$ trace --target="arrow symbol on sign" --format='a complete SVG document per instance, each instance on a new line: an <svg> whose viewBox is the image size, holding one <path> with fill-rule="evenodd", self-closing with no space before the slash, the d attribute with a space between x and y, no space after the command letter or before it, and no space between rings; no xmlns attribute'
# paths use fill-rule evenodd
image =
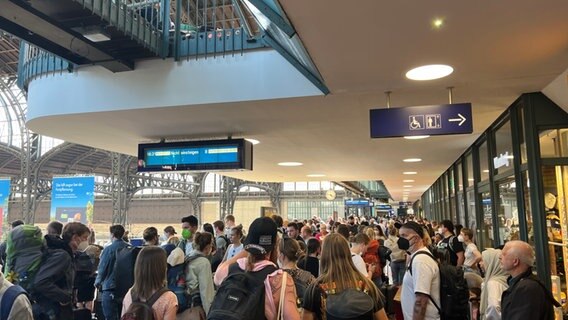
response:
<svg viewBox="0 0 568 320"><path fill-rule="evenodd" d="M458 117L460 118L456 118L448 119L449 122L459 122L458 126L461 126L466 120L466 118L462 115L459 113L458 112Z"/></svg>

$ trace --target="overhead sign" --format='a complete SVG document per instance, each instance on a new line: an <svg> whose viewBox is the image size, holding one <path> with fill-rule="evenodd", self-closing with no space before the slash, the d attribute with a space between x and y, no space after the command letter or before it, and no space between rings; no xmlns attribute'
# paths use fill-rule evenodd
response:
<svg viewBox="0 0 568 320"><path fill-rule="evenodd" d="M240 170L252 170L252 143L243 139L228 139L226 140L192 141L165 143L160 143L140 144L138 151L138 172L187 171Z"/></svg>
<svg viewBox="0 0 568 320"><path fill-rule="evenodd" d="M77 176L73 177L53 177L52 184L50 220L56 220L63 223L70 222L79 222L90 225L93 221L95 180L94 176Z"/></svg>
<svg viewBox="0 0 568 320"><path fill-rule="evenodd" d="M461 103L459 104L453 104L422 106L381 109L374 109L370 110L370 120L371 138L381 138L426 135L468 134L473 132L471 103Z"/></svg>
<svg viewBox="0 0 568 320"><path fill-rule="evenodd" d="M345 200L345 206L353 206L370 207L374 206L374 203L366 199L355 199L351 200Z"/></svg>

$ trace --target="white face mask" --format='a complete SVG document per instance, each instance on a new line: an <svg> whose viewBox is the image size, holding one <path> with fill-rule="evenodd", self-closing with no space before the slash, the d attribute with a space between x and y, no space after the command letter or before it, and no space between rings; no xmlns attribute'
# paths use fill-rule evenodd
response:
<svg viewBox="0 0 568 320"><path fill-rule="evenodd" d="M83 251L89 246L89 242L87 241L81 241L83 242L79 243L78 248L78 249L76 250Z"/></svg>
<svg viewBox="0 0 568 320"><path fill-rule="evenodd" d="M439 228L438 231L439 234L443 235L444 233L443 232L443 228Z"/></svg>
<svg viewBox="0 0 568 320"><path fill-rule="evenodd" d="M462 235L459 235L458 237L458 241L463 242L464 242L464 239Z"/></svg>

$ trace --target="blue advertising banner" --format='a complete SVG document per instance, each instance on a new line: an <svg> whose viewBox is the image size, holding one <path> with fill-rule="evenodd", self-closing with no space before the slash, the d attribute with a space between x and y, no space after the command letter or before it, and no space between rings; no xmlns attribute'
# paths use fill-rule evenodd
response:
<svg viewBox="0 0 568 320"><path fill-rule="evenodd" d="M452 104L408 107L381 109L374 109L370 110L370 124L371 138L381 138L426 135L468 134L473 132L471 103L461 103L459 104Z"/></svg>
<svg viewBox="0 0 568 320"><path fill-rule="evenodd" d="M0 229L3 234L8 231L9 224L8 223L8 210L9 206L10 186L10 179L0 179Z"/></svg>
<svg viewBox="0 0 568 320"><path fill-rule="evenodd" d="M80 222L89 225L93 222L95 180L93 176L78 176L74 177L54 177L52 181L52 190L51 201L50 220L56 220L63 223L70 222Z"/></svg>

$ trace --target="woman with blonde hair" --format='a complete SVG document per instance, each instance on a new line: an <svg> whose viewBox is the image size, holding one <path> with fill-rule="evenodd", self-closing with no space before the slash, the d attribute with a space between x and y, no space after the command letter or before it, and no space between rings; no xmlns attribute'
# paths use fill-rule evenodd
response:
<svg viewBox="0 0 568 320"><path fill-rule="evenodd" d="M173 292L167 290L166 269L167 271L166 253L162 248L155 246L146 246L140 252L136 260L134 271L134 284L124 297L122 311L123 316L127 313L134 312L134 310L129 310L129 308L134 301L148 302L153 300L152 309L155 320L175 320L178 306L177 298Z"/></svg>
<svg viewBox="0 0 568 320"><path fill-rule="evenodd" d="M380 320L386 320L387 316L384 309L383 297L373 282L362 275L356 268L352 260L348 242L341 234L329 234L323 244L320 265L320 277L308 288L304 297L304 302L303 306L304 310L303 319L307 320L318 319L324 319L326 314L338 314L334 312L344 312L348 311L356 312L352 304L349 308L345 308L345 302L336 304L334 301L339 302L342 293L349 295L358 294L357 291L363 292L369 296L370 309L364 313L372 313L373 319ZM337 318L346 317L339 315ZM357 317L352 314L351 317Z"/></svg>

